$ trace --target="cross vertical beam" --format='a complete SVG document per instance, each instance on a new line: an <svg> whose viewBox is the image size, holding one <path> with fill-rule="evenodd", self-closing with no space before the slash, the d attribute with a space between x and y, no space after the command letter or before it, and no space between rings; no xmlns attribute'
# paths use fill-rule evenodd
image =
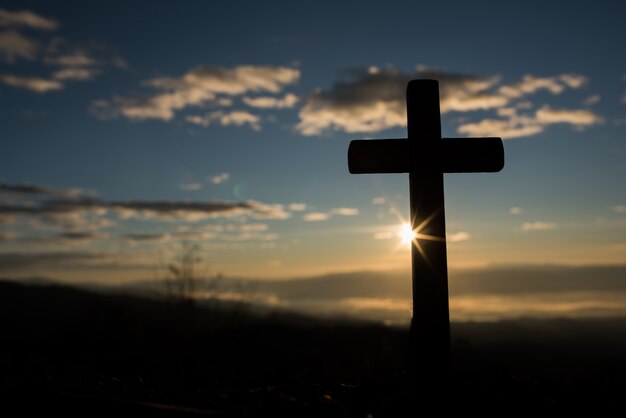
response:
<svg viewBox="0 0 626 418"><path fill-rule="evenodd" d="M480 172L499 172L504 166L504 150L501 138L494 137L474 138L441 138L441 126L438 81L421 79L410 81L406 91L408 135L406 139L352 140L348 150L348 167L351 174L388 173L409 173L411 227L415 236L412 242L412 267L413 313L411 325L410 359L413 371L420 375L425 375L431 381L448 368L450 349L450 333L444 205L443 173Z"/></svg>
<svg viewBox="0 0 626 418"><path fill-rule="evenodd" d="M446 368L449 360L450 340L448 298L447 260L446 253L443 176L443 160L438 83L436 80L413 80L407 86L407 110L408 138L411 160L411 169L409 176L411 226L416 236L412 241L411 249L412 259L412 270L413 314L411 324L410 358L414 362L411 367L418 372L439 371Z"/></svg>

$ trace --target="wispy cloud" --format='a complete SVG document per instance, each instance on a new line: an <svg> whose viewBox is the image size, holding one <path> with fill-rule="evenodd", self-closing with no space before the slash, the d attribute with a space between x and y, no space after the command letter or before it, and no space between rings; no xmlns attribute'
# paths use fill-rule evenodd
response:
<svg viewBox="0 0 626 418"><path fill-rule="evenodd" d="M7 63L11 64L15 62L19 59L24 59L34 61L41 46L39 42L28 37L14 30L8 30L6 31L0 32L0 57Z"/></svg>
<svg viewBox="0 0 626 418"><path fill-rule="evenodd" d="M288 205L288 209L291 211L302 211L306 210L307 205L305 203L295 202Z"/></svg>
<svg viewBox="0 0 626 418"><path fill-rule="evenodd" d="M518 215L522 213L522 208L518 207L513 207L508 211L513 215Z"/></svg>
<svg viewBox="0 0 626 418"><path fill-rule="evenodd" d="M599 103L601 99L601 95L597 94L590 96L583 101L583 105L584 104L589 106L592 105Z"/></svg>
<svg viewBox="0 0 626 418"><path fill-rule="evenodd" d="M372 204L375 205L384 205L386 202L386 198L384 197L376 197L372 199Z"/></svg>
<svg viewBox="0 0 626 418"><path fill-rule="evenodd" d="M230 178L230 174L226 172L222 172L211 177L210 178L211 183L216 184L220 184L229 180Z"/></svg>
<svg viewBox="0 0 626 418"><path fill-rule="evenodd" d="M543 132L548 125L560 123L565 124L569 124L577 129L581 129L590 126L603 123L604 119L588 109L555 109L545 105L533 114L520 115L517 108L504 108L499 111L499 115L505 117L502 119L493 119L487 118L478 122L461 124L457 129L459 133L471 136L498 136L507 139L532 136Z"/></svg>
<svg viewBox="0 0 626 418"><path fill-rule="evenodd" d="M59 24L56 20L44 17L28 10L10 11L4 9L0 9L0 27L5 27L22 28L22 27L39 30L50 31L58 29Z"/></svg>
<svg viewBox="0 0 626 418"><path fill-rule="evenodd" d="M584 109L579 110L563 109L553 109L548 106L540 108L536 113L536 120L540 123L544 124L565 123L577 126L587 126L602 123L603 119L591 111Z"/></svg>
<svg viewBox="0 0 626 418"><path fill-rule="evenodd" d="M323 212L311 212L304 215L303 215L302 219L307 222L314 222L325 221L329 219L330 218L330 214Z"/></svg>
<svg viewBox="0 0 626 418"><path fill-rule="evenodd" d="M63 189L59 189L45 186L29 184L30 183L16 184L0 183L0 194L36 195L40 195L61 198L74 198L84 196L93 196L96 194L92 191L78 188Z"/></svg>
<svg viewBox="0 0 626 418"><path fill-rule="evenodd" d="M459 232L447 234L447 240L450 242L457 242L468 241L471 237L469 233L463 231L459 231Z"/></svg>
<svg viewBox="0 0 626 418"><path fill-rule="evenodd" d="M24 34L25 30L37 30L47 32L56 31L60 26L56 20L41 16L28 10L12 11L0 9L0 28L6 28L0 32L0 59L9 64L13 64L22 59L32 61L38 64L42 64L46 67L56 67L49 76L17 74L6 74L0 79L3 83L12 87L43 93L61 90L67 82L92 80L103 72L106 67L122 69L128 66L124 59L113 54L109 48L91 43L79 43L70 41L59 36L48 34L36 40Z"/></svg>
<svg viewBox="0 0 626 418"><path fill-rule="evenodd" d="M270 97L244 97L243 100L244 103L249 106L259 108L290 108L296 105L299 100L297 96L291 93L287 93L284 97L280 98Z"/></svg>
<svg viewBox="0 0 626 418"><path fill-rule="evenodd" d="M359 214L359 210L356 208L347 208L343 207L341 208L336 208L331 210L331 214L335 215L346 216L355 216Z"/></svg>
<svg viewBox="0 0 626 418"><path fill-rule="evenodd" d="M12 75L10 74L1 75L1 79L3 83L12 87L21 88L39 93L46 93L52 91L60 90L64 87L63 83L57 80L52 80L36 77Z"/></svg>
<svg viewBox="0 0 626 418"><path fill-rule="evenodd" d="M197 67L178 77L162 77L146 80L143 84L157 92L139 97L126 97L118 96L108 101L98 101L96 111L102 111L110 116L117 115L133 120L156 119L166 121L172 120L177 112L189 107L210 104L217 104L220 99L243 95L256 92L279 93L287 86L299 81L300 71L294 68L277 66L263 66L243 65L231 68L208 66ZM253 127L258 126L258 120L252 121L247 111L225 113L220 111L220 115L214 114L205 119L193 118L186 121L207 126L214 118L224 125L239 125L248 124Z"/></svg>
<svg viewBox="0 0 626 418"><path fill-rule="evenodd" d="M339 208L334 208L327 212L311 212L303 215L302 219L307 222L314 222L325 221L336 215L341 216L355 216L359 214L359 210L356 208L350 208L343 207Z"/></svg>
<svg viewBox="0 0 626 418"><path fill-rule="evenodd" d="M100 199L83 197L67 198L77 196L68 191L65 197L57 191L39 186L14 186L5 184L0 191L15 193L41 193L51 195L52 199L18 202L0 202L0 215L11 216L40 216L47 220L51 217L68 216L75 214L89 214L99 216L110 214L122 219L182 220L189 221L196 221L209 218L241 216L263 219L287 219L291 214L280 204L268 204L252 200L241 202L204 201L105 201Z"/></svg>
<svg viewBox="0 0 626 418"><path fill-rule="evenodd" d="M190 191L195 191L200 190L204 187L201 183L193 182L185 182L187 183L182 183L178 186L181 190Z"/></svg>
<svg viewBox="0 0 626 418"><path fill-rule="evenodd" d="M522 230L525 231L537 231L552 230L556 228L556 223L550 222L538 221L534 221L536 222L526 222L522 224Z"/></svg>

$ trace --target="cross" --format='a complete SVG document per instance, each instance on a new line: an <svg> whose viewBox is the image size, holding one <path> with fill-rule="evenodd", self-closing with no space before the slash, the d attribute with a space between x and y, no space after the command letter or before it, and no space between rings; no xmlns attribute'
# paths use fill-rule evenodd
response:
<svg viewBox="0 0 626 418"><path fill-rule="evenodd" d="M443 173L476 172L498 172L504 167L504 150L501 138L441 138L441 128L438 81L422 79L409 81L406 93L408 139L358 140L351 141L348 151L348 166L351 174L380 173L409 173L410 211L411 226L414 236L411 243L413 313L411 323L410 357L412 368L419 372L435 372L444 370L448 367L450 346L450 334L444 205Z"/></svg>

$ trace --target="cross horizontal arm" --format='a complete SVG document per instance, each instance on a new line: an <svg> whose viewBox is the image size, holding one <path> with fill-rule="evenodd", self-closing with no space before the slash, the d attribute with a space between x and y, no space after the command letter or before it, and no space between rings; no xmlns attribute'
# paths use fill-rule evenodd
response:
<svg viewBox="0 0 626 418"><path fill-rule="evenodd" d="M349 172L353 174L392 173L411 173L420 171L419 161L422 156L415 156L416 167L412 167L409 139L384 139L382 140L352 140L348 150L348 162ZM441 138L441 144L443 155L443 163L442 172L446 173L475 172L497 172L503 169L504 163L504 150L501 138L489 137L483 138ZM427 160L434 157L424 154L423 158Z"/></svg>

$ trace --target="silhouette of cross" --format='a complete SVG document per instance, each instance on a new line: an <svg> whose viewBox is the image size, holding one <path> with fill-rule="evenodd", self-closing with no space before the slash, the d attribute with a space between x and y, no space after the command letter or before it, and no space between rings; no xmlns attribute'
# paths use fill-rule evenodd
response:
<svg viewBox="0 0 626 418"><path fill-rule="evenodd" d="M438 81L434 80L413 80L408 83L406 95L408 139L360 140L351 141L348 151L348 163L350 174L379 173L409 173L410 209L411 226L414 236L412 240L412 274L413 314L411 324L410 356L413 369L419 372L434 372L446 369L449 361L450 339L444 204L443 173L474 172L498 172L504 167L504 150L501 138L441 138L441 128Z"/></svg>

